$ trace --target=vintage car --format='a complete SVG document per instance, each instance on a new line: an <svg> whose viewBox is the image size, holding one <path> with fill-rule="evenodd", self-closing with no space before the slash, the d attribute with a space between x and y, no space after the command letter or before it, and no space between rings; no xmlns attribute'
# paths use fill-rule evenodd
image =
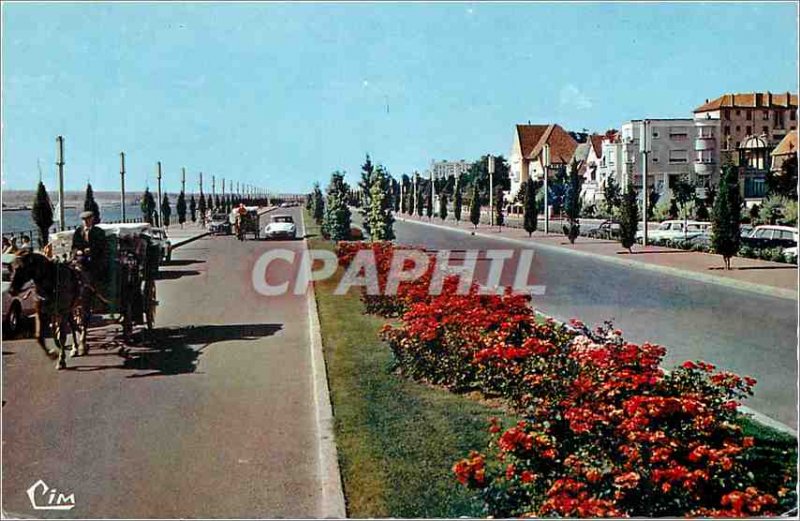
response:
<svg viewBox="0 0 800 521"><path fill-rule="evenodd" d="M221 213L212 214L211 221L208 226L209 232L214 235L230 235L232 232L232 224L228 214Z"/></svg>
<svg viewBox="0 0 800 521"><path fill-rule="evenodd" d="M10 338L17 336L21 330L25 320L33 316L35 312L35 304L36 300L35 291L32 286L25 288L23 292L18 295L11 296L8 291L10 286L11 276L10 267L15 258L15 254L2 254L2 308L3 334Z"/></svg>
<svg viewBox="0 0 800 521"><path fill-rule="evenodd" d="M270 239L281 238L296 239L297 235L296 226L292 216L288 215L276 215L271 218L271 222L265 227L265 238Z"/></svg>

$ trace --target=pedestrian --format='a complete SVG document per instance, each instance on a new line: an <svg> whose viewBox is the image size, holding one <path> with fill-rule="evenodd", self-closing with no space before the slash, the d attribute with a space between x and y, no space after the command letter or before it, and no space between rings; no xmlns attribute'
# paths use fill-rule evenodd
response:
<svg viewBox="0 0 800 521"><path fill-rule="evenodd" d="M3 253L6 254L15 254L17 253L19 249L17 246L16 242L16 238L12 237L8 242L7 246L4 245Z"/></svg>
<svg viewBox="0 0 800 521"><path fill-rule="evenodd" d="M2 236L2 247L0 250L0 252L5 253L6 251L10 246L10 242L8 238L4 236L3 238Z"/></svg>
<svg viewBox="0 0 800 521"><path fill-rule="evenodd" d="M30 237L26 235L22 235L21 237L21 241L20 250L21 251L25 250L32 251L32 245Z"/></svg>

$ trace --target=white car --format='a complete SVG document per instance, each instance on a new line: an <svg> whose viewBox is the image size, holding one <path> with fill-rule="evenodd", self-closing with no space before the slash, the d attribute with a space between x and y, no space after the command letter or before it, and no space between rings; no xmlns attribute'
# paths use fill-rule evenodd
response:
<svg viewBox="0 0 800 521"><path fill-rule="evenodd" d="M783 254L787 261L792 262L797 262L798 250L798 246L795 246L783 249Z"/></svg>
<svg viewBox="0 0 800 521"><path fill-rule="evenodd" d="M16 336L19 332L24 319L32 316L35 312L35 295L33 291L28 291L31 287L31 283L24 287L20 295L14 296L9 295L8 291L10 287L11 277L10 266L16 256L12 254L2 254L2 307L3 332L10 337Z"/></svg>
<svg viewBox="0 0 800 521"><path fill-rule="evenodd" d="M265 236L267 239L280 238L296 239L297 235L296 226L292 216L288 215L275 215L272 218L270 223L265 228Z"/></svg>
<svg viewBox="0 0 800 521"><path fill-rule="evenodd" d="M685 223L683 220L669 220L661 223L657 229L653 230L648 230L648 240L686 240L691 239L700 235L710 233L710 223L690 220ZM636 233L636 241L641 241L643 234L641 230ZM684 231L684 223L687 227Z"/></svg>

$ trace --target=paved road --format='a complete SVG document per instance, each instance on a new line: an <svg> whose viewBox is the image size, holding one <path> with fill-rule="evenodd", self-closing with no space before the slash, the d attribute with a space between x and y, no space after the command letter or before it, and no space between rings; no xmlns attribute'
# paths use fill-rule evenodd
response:
<svg viewBox="0 0 800 521"><path fill-rule="evenodd" d="M134 348L127 360L108 350L97 349L87 357L68 360L70 370L58 372L28 339L3 344L3 509L19 515L34 515L24 491L39 478L62 492L74 492L77 505L71 512L37 512L48 517L227 517L231 518L312 517L320 515L316 428L310 365L308 316L305 296L262 297L251 288L251 269L258 254L274 246L302 251L302 241L237 241L232 237L204 238L178 249L158 284L158 345L168 350ZM284 278L291 266L281 262L271 265L271 277ZM94 338L108 334L107 345L117 345L111 336L120 329L108 327L94 331Z"/></svg>
<svg viewBox="0 0 800 521"><path fill-rule="evenodd" d="M797 422L797 302L775 298L637 269L614 265L571 254L538 249L534 247L535 253L530 277L531 283L546 285L546 295L534 297L536 308L561 319L579 318L588 324L598 324L610 318L624 331L627 339L638 342L648 340L668 347L666 365L670 366L688 359L703 359L743 375L751 375L759 381L755 395L747 405L777 420L794 427ZM421 245L431 249L471 249L510 248L518 251L519 247L504 241L478 237L407 222L396 222L395 231L398 242ZM512 284L516 263L510 262L501 279L507 285ZM478 278L489 263L479 262Z"/></svg>

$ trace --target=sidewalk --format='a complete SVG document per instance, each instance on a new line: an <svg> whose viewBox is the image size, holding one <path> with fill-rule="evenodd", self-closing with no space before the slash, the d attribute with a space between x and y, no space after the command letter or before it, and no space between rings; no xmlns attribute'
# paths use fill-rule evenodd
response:
<svg viewBox="0 0 800 521"><path fill-rule="evenodd" d="M578 255L590 256L600 260L642 269L648 269L698 281L725 285L739 289L790 299L797 299L798 281L798 265L736 257L732 259L732 270L724 270L721 256L657 246L642 247L636 244L631 255L616 241L578 237L572 246L562 233L545 235L542 231L534 232L530 239L524 229L503 227L502 231L482 223L475 231L471 223L463 221L457 223L449 218L445 223L437 218L430 219L398 214L396 220L458 231L468 234L513 242Z"/></svg>

